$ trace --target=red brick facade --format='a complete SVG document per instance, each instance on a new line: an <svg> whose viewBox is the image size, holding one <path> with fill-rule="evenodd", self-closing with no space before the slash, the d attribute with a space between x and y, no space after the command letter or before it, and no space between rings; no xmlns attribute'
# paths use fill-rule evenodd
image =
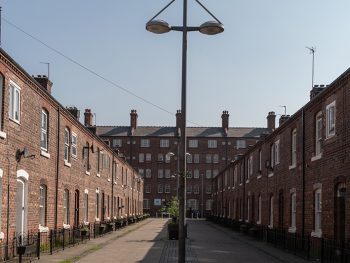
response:
<svg viewBox="0 0 350 263"><path fill-rule="evenodd" d="M1 99L0 154L0 186L2 198L0 220L0 230L5 238L11 239L16 232L38 231L40 222L42 230L72 226L88 222L100 221L142 214L143 190L143 180L131 166L118 156L98 137L85 127L66 109L59 104L50 94L50 90L44 88L5 53L2 49L0 55L0 73L2 77L1 89L2 93Z"/></svg>
<svg viewBox="0 0 350 263"><path fill-rule="evenodd" d="M97 134L108 144L113 148L119 151L126 159L143 177L145 182L144 193L144 212L149 213L154 217L161 207L177 195L177 179L176 174L178 170L178 146L180 141L179 130L181 119L181 111L176 112L176 127L159 127L137 126L137 120L138 116L136 110L132 110L130 114L130 126L103 126L97 127ZM229 113L225 110L222 115L222 127L187 127L188 141L187 145L188 161L187 169L189 173L187 180L187 209L205 215L210 214L212 201L212 176L217 174L221 170L237 156L244 153L250 145L254 145L262 133L268 132L266 128L237 128L229 127ZM171 157L167 160L167 153L171 153ZM146 140L149 145L141 145ZM196 141L195 145L191 145L191 141Z"/></svg>
<svg viewBox="0 0 350 263"><path fill-rule="evenodd" d="M316 96L312 93L313 99L291 117L283 116L281 126L271 134L263 138L243 155L228 166L212 181L215 186L213 213L222 217L264 225L312 236L332 238L343 241L350 237L350 231L349 224L350 220L349 205L349 181L348 176L350 167L349 148L350 138L349 134L350 122L349 114L350 106L350 70L348 70Z"/></svg>

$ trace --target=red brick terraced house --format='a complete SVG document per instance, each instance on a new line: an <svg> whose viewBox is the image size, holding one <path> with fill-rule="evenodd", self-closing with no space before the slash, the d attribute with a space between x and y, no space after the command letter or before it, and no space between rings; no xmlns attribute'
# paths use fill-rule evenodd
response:
<svg viewBox="0 0 350 263"><path fill-rule="evenodd" d="M148 126L137 126L138 115L135 109L130 112L130 126L96 126L96 134L101 137L104 141L123 156L126 160L144 179L144 212L156 216L160 208L177 195L178 150L179 152L181 112L176 113L176 127ZM207 215L212 211L212 179L237 156L244 153L250 145L254 145L263 133L267 133L274 128L275 113L271 112L269 117L268 128L257 128L229 127L229 111L222 111L222 127L187 127L187 184L186 188L188 216Z"/></svg>
<svg viewBox="0 0 350 263"><path fill-rule="evenodd" d="M280 120L280 126L272 133L263 138L246 152L227 166L213 181L215 189L213 195L213 213L220 217L269 227L271 229L282 229L290 233L296 233L317 238L325 238L343 242L350 239L349 187L350 155L350 83L350 68L328 86L315 86L310 94L310 101L303 107L291 116L282 116Z"/></svg>
<svg viewBox="0 0 350 263"><path fill-rule="evenodd" d="M73 107L66 109L51 96L52 82L45 76L32 77L11 58L4 50L0 49L0 188L2 198L0 204L0 243L29 232L47 231L51 229L70 228L83 224L109 220L143 214L143 180L131 166L121 158L98 137L86 127L79 122L79 111Z"/></svg>

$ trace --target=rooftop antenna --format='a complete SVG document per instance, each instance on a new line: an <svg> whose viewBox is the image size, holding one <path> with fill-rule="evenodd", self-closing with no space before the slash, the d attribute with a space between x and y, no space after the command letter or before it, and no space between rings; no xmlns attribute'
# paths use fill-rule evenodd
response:
<svg viewBox="0 0 350 263"><path fill-rule="evenodd" d="M315 87L314 86L314 55L316 51L316 47L306 47L310 52L311 55L312 53L312 86L311 88Z"/></svg>
<svg viewBox="0 0 350 263"><path fill-rule="evenodd" d="M50 63L48 62L39 62L42 64L46 64L47 66L48 73L47 71L47 74L49 80L50 78Z"/></svg>
<svg viewBox="0 0 350 263"><path fill-rule="evenodd" d="M283 105L278 106L284 108L284 115L286 115L286 110L287 106Z"/></svg>

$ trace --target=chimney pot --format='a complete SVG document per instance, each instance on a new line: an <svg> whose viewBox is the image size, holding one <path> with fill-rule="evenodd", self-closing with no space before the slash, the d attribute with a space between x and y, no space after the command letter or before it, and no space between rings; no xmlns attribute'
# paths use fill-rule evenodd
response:
<svg viewBox="0 0 350 263"><path fill-rule="evenodd" d="M78 121L80 117L80 111L74 106L67 106L66 108Z"/></svg>
<svg viewBox="0 0 350 263"><path fill-rule="evenodd" d="M130 115L130 125L131 131L134 131L137 127L137 121L138 117L137 112L136 110L132 109Z"/></svg>
<svg viewBox="0 0 350 263"><path fill-rule="evenodd" d="M35 77L34 75L34 79L50 94L51 94L52 88L53 83L46 77L48 76L42 75L38 75Z"/></svg>
<svg viewBox="0 0 350 263"><path fill-rule="evenodd" d="M229 116L228 111L223 111L221 118L222 118L222 128L226 131L228 130L229 126Z"/></svg>
<svg viewBox="0 0 350 263"><path fill-rule="evenodd" d="M91 109L85 109L84 118L84 125L87 127L93 126L93 112L92 114Z"/></svg>

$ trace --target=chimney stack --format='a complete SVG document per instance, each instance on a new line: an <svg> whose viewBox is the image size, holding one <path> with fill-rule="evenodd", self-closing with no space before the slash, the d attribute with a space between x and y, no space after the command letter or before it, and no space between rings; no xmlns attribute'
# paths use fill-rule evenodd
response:
<svg viewBox="0 0 350 263"><path fill-rule="evenodd" d="M324 90L327 86L328 85L314 85L311 91L310 92L310 100L311 100Z"/></svg>
<svg viewBox="0 0 350 263"><path fill-rule="evenodd" d="M79 122L80 115L80 111L74 106L67 106L66 108Z"/></svg>
<svg viewBox="0 0 350 263"><path fill-rule="evenodd" d="M136 110L131 110L130 117L130 126L132 131L136 129L137 127L137 121L138 115Z"/></svg>
<svg viewBox="0 0 350 263"><path fill-rule="evenodd" d="M275 119L276 117L275 112L272 111L268 113L267 120L267 129L271 132L275 130Z"/></svg>
<svg viewBox="0 0 350 263"><path fill-rule="evenodd" d="M46 75L38 75L33 78L36 80L50 95L51 93L53 83L50 81Z"/></svg>
<svg viewBox="0 0 350 263"><path fill-rule="evenodd" d="M176 115L176 134L179 135L180 135L181 123L182 119L181 110L177 110Z"/></svg>
<svg viewBox="0 0 350 263"><path fill-rule="evenodd" d="M222 114L221 119L222 117L222 127L225 131L226 133L229 127L229 115L228 111L223 111Z"/></svg>
<svg viewBox="0 0 350 263"><path fill-rule="evenodd" d="M290 115L281 115L280 119L279 120L279 126L280 126L290 118Z"/></svg>
<svg viewBox="0 0 350 263"><path fill-rule="evenodd" d="M91 109L85 109L84 116L84 125L87 127L93 126L93 112L92 114Z"/></svg>

